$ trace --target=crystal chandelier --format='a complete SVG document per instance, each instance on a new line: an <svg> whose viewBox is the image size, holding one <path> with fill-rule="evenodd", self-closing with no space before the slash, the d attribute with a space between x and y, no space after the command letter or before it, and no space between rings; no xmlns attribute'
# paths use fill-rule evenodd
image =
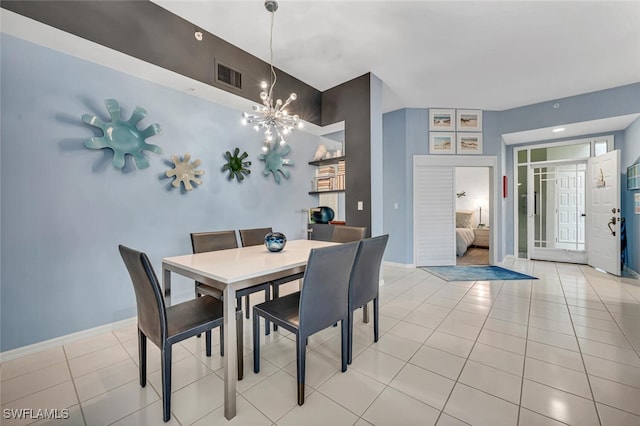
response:
<svg viewBox="0 0 640 426"><path fill-rule="evenodd" d="M253 128L257 131L264 130L265 140L262 149L265 152L269 150L272 141L276 138L281 146L286 145L285 136L291 133L296 127L301 129L302 125L298 115L289 115L287 108L291 102L297 100L297 95L292 92L284 103L279 98L274 102L272 95L277 78L273 65L273 31L275 11L279 8L276 0L266 0L264 4L266 9L271 13L271 23L269 47L270 51L271 84L269 84L265 81L261 82L261 90L260 95L263 105L254 105L252 108L253 113L243 113L242 124L253 124Z"/></svg>

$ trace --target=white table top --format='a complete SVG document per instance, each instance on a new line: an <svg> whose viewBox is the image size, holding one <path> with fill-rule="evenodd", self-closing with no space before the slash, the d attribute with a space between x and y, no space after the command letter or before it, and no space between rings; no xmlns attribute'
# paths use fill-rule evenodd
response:
<svg viewBox="0 0 640 426"><path fill-rule="evenodd" d="M269 252L264 245L254 246L195 254L167 257L162 259L163 265L169 265L196 273L219 282L230 284L247 280L264 275L289 269L293 267L306 265L308 258L311 249L329 246L337 243L314 240L289 240L282 252Z"/></svg>

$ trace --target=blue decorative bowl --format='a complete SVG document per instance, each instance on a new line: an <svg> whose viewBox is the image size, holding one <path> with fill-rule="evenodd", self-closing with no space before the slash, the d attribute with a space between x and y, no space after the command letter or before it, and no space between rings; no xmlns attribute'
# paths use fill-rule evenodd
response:
<svg viewBox="0 0 640 426"><path fill-rule="evenodd" d="M268 250L272 252L277 252L282 251L286 244L287 240L285 235L279 232L270 232L265 237L265 245Z"/></svg>
<svg viewBox="0 0 640 426"><path fill-rule="evenodd" d="M332 208L325 206L319 206L321 207L312 208L312 217L315 222L321 224L326 224L333 220L334 216L334 212Z"/></svg>

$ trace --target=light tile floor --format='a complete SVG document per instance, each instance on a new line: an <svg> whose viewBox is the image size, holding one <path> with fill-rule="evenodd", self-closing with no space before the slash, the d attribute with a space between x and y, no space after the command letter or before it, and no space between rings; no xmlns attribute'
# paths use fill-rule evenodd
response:
<svg viewBox="0 0 640 426"><path fill-rule="evenodd" d="M194 338L176 345L173 352L172 425L200 425L384 425L640 425L640 281L611 277L584 266L513 260L504 266L539 277L536 281L459 282L447 283L419 269L384 267L385 284L381 289L380 342L373 343L372 324L357 323L354 332L354 361L346 373L341 373L339 327L328 329L308 339L307 398L304 406L296 406L295 351L292 335L281 330L263 338L260 374L252 373L251 321L245 323L245 379L238 383L238 415L229 423L223 417L222 361L216 346L210 359L204 355L203 339ZM149 343L147 388L141 388L138 382L136 328L132 326L4 363L0 366L2 425L23 425L33 421L5 419L13 408L68 408L70 418L48 423L42 420L34 424L99 425L160 425L161 421L159 350ZM287 290L298 290L294 283Z"/></svg>

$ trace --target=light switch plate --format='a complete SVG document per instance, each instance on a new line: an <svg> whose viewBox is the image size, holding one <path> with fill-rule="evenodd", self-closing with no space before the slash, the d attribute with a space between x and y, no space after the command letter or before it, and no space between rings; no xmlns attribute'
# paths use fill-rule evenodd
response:
<svg viewBox="0 0 640 426"><path fill-rule="evenodd" d="M357 206L357 210L363 210L363 201L358 201Z"/></svg>

